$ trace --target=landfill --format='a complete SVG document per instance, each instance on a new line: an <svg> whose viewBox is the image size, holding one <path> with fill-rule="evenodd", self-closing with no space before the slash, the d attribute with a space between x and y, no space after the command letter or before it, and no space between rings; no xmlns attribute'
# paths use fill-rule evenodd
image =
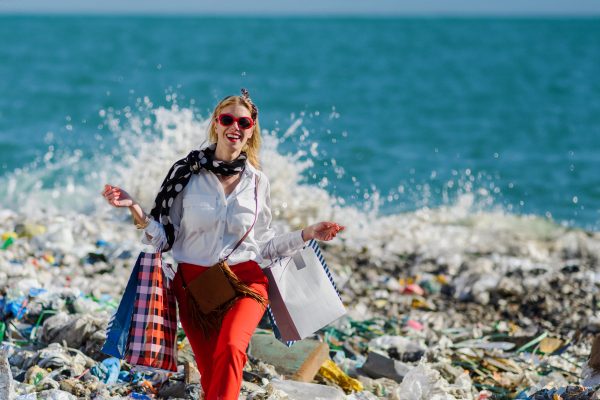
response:
<svg viewBox="0 0 600 400"><path fill-rule="evenodd" d="M347 206L319 186L301 184L303 171L310 165L295 155L280 155L276 140L265 134L260 166L271 182L273 225L280 232L295 230L323 220L337 221L347 227L334 241L319 243L348 314L286 350L294 353L302 368L273 356L259 343L272 343L272 329L266 317L259 324L249 348L240 399L260 400L357 399L436 400L535 399L568 400L600 398L600 349L591 349L600 330L600 234L563 225L543 216L510 214L494 207L488 192L472 185L480 178L461 172L455 183L463 191L441 206L386 216L377 213L375 192L371 196L371 209ZM101 353L108 322L119 302L140 251L153 251L142 244L129 216L100 202L100 189L107 181L126 189L148 210L165 170L197 143L196 133L205 130L206 124L184 110L155 109L156 129L163 131L162 158L153 157L137 135L130 141L118 121L110 125L128 144L131 155L110 172L92 177L85 183L98 191L77 186L72 190L87 209L53 207L30 193L18 201L22 204L0 210L0 400L147 399L202 399L203 395L189 342L181 328L178 333L178 373L149 372ZM299 349L306 349L306 359L300 359ZM164 255L165 262L173 262L168 253Z"/></svg>
<svg viewBox="0 0 600 400"><path fill-rule="evenodd" d="M589 364L593 341L600 328L597 262L600 256L600 235L575 229L554 228L554 236L538 239L543 226L535 232L494 230L485 234L497 240L463 242L468 249L460 249L462 227L449 221L439 225L438 247L410 247L409 238L391 240L384 246L358 247L352 237L321 245L348 314L306 339L328 344L329 355L308 382L298 382L281 372L286 367L253 357L250 349L240 398L257 399L441 399L594 399L600 397L600 373ZM108 323L118 303L139 252L147 249L140 243L138 233L126 223L87 217L67 219L55 216L33 222L13 211L2 209L0 221L0 296L2 350L0 361L0 399L180 399L201 399L202 387L186 373L185 363L195 362L184 332L179 329L179 373L147 372L101 353ZM271 327L265 317L254 335L269 335ZM382 229L393 221L379 220ZM441 218L432 211L428 218ZM402 242L402 249L392 247Z"/></svg>

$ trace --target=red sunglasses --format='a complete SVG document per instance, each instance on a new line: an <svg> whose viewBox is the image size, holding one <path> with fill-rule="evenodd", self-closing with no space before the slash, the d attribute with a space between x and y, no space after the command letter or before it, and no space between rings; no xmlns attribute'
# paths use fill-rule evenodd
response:
<svg viewBox="0 0 600 400"><path fill-rule="evenodd" d="M236 121L241 129L248 129L252 127L254 123L253 119L249 117L244 117L236 118L229 114L219 114L218 119L220 124L227 127L232 125Z"/></svg>

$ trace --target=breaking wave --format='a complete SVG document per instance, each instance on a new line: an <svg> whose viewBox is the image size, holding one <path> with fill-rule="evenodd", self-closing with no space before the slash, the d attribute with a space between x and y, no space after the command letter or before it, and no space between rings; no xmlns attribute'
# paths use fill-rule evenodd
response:
<svg viewBox="0 0 600 400"><path fill-rule="evenodd" d="M377 266L407 253L423 260L434 260L456 270L471 255L494 255L519 259L518 263L542 263L554 268L563 266L566 259L586 259L588 264L600 260L600 239L598 234L562 226L548 217L514 214L495 199L502 194L493 184L493 177L482 172L454 171L455 178L436 188L427 184L401 187L387 195L381 195L375 186L361 196L362 202L350 202L351 196L336 196L326 189L329 183L325 177L315 184L308 184L307 172L315 163L317 142L307 143L294 152L285 154L279 149L282 143L302 130L302 118L297 118L284 133L262 130L263 146L260 157L263 170L270 179L274 224L282 232L300 228L320 220L333 220L348 227L332 245L341 246L353 252L367 252ZM116 211L105 203L100 195L104 183L108 183L128 191L148 210L166 172L174 162L204 143L208 123L194 107L180 108L176 103L169 108L153 108L151 102L146 98L136 104L137 115L129 109L99 111L110 134L96 134L98 146L84 155L82 150L61 146L50 134L46 139L50 149L30 164L1 177L0 194L3 207L35 221L55 218L78 219L92 218L108 221L124 221L128 214L122 210ZM387 215L380 212L381 205L399 198L411 203L412 211ZM343 167L332 161L330 176L343 176Z"/></svg>

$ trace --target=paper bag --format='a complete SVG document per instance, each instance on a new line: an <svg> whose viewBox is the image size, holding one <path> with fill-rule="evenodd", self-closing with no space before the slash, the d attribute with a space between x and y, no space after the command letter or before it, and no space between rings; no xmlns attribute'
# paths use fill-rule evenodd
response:
<svg viewBox="0 0 600 400"><path fill-rule="evenodd" d="M322 254L315 240L311 240L308 245L291 257L285 257L277 260L263 270L269 281L269 291L270 308L268 311L276 337L285 343L303 339L346 314L346 311Z"/></svg>

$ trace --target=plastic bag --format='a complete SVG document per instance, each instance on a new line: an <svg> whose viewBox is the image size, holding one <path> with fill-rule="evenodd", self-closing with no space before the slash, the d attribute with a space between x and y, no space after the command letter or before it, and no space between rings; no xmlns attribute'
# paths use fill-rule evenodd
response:
<svg viewBox="0 0 600 400"><path fill-rule="evenodd" d="M583 379L582 386L587 387L593 387L600 384L600 373L589 366L589 361L587 361L582 364L582 369L581 376Z"/></svg>
<svg viewBox="0 0 600 400"><path fill-rule="evenodd" d="M121 365L121 361L113 357L106 359L99 364L91 368L90 371L93 375L97 376L102 383L116 383L119 378L120 369Z"/></svg>
<svg viewBox="0 0 600 400"><path fill-rule="evenodd" d="M291 399L298 400L313 400L317 399L332 400L345 400L346 396L342 390L336 388L323 385L285 380L273 379L265 388L268 392L271 387L287 394ZM276 396L269 400L277 400ZM266 397L266 400L270 398Z"/></svg>
<svg viewBox="0 0 600 400"><path fill-rule="evenodd" d="M9 348L5 346L0 352L0 399L12 400L17 398L15 391L13 379L12 374L8 360L8 354Z"/></svg>
<svg viewBox="0 0 600 400"><path fill-rule="evenodd" d="M43 391L39 393L40 397L46 400L76 400L78 399L71 394L60 390L51 389L53 390L49 390Z"/></svg>
<svg viewBox="0 0 600 400"><path fill-rule="evenodd" d="M34 393L30 393L19 396L16 400L37 400L37 393L33 392Z"/></svg>
<svg viewBox="0 0 600 400"><path fill-rule="evenodd" d="M333 380L340 387L345 390L349 390L360 391L365 390L361 382L348 376L331 360L327 359L319 369L318 374L325 378Z"/></svg>
<svg viewBox="0 0 600 400"><path fill-rule="evenodd" d="M450 400L465 399L472 400L473 396L471 392L472 383L470 378L467 374L463 374L457 377L455 384L450 384L447 380L443 378L439 372L423 362L420 362L417 367L413 369L405 376L401 386L393 390L393 398L400 400Z"/></svg>

